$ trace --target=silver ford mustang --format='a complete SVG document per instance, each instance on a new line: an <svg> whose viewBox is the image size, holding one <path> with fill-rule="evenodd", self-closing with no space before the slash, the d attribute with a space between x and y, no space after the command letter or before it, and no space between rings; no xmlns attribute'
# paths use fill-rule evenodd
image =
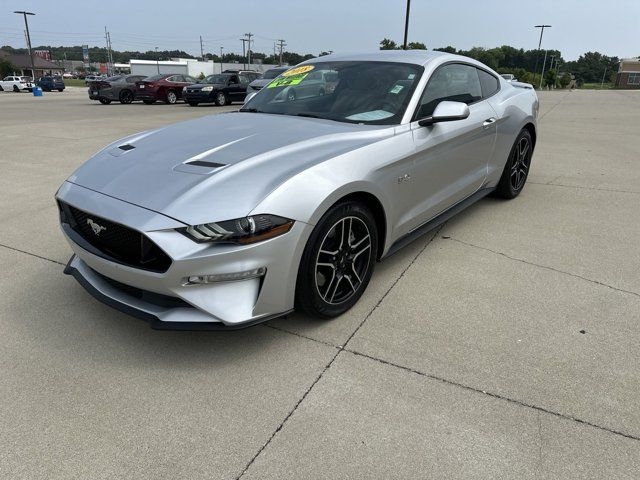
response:
<svg viewBox="0 0 640 480"><path fill-rule="evenodd" d="M296 309L323 318L338 316L353 306L366 288L377 262L489 193L508 199L516 197L524 187L536 141L537 97L530 85L507 81L478 61L454 55L416 50L379 52L357 55L332 55L310 60L281 74L235 112L210 116L130 136L105 147L67 179L56 194L62 229L74 253L65 269L93 295L111 306L149 321L154 328L201 329L226 329L242 327L277 317ZM292 86L299 95L289 95Z"/></svg>

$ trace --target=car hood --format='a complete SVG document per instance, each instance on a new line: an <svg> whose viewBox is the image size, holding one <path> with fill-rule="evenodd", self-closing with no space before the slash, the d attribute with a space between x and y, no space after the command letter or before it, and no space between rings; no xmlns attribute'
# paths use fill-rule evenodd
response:
<svg viewBox="0 0 640 480"><path fill-rule="evenodd" d="M163 214L190 225L243 217L249 213L272 191L292 176L323 161L394 135L394 128L387 126L368 126L317 119L244 112L234 112L210 116L127 137L104 148L79 168L67 181Z"/></svg>

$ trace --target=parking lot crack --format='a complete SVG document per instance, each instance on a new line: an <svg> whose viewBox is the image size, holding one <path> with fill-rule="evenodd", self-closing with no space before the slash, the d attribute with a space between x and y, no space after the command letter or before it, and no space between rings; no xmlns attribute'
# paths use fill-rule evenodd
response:
<svg viewBox="0 0 640 480"><path fill-rule="evenodd" d="M640 293L616 287L603 282L552 267L528 261L524 259L512 256L502 252L485 247L473 244L451 237L447 237L446 239L470 247L490 252L497 255L519 262L536 267L552 271L573 277L623 293L635 296L640 298Z"/></svg>
<svg viewBox="0 0 640 480"><path fill-rule="evenodd" d="M25 254L50 262L54 263L58 265L65 266L65 264L52 259L35 254L34 253L12 247L7 245L1 244L0 243L0 247L3 247L13 251Z"/></svg>
<svg viewBox="0 0 640 480"><path fill-rule="evenodd" d="M347 345L376 310L405 274L414 264L420 256L439 234L446 224L445 222L435 230L420 250L390 286L371 310L367 314L347 339L342 346L328 345L338 349L311 384L266 441L249 461L243 470L235 479L238 480L242 478L260 455L269 445L286 424L323 376L331 367L340 354L345 350ZM266 325L267 327L282 331L286 333L327 345L325 342L319 341L309 337L276 327Z"/></svg>
<svg viewBox="0 0 640 480"><path fill-rule="evenodd" d="M618 430L596 424L580 418L556 411L520 400L511 398L498 393L492 392L468 385L433 374L428 373L365 354L356 350L342 349L345 352L372 360L388 366L393 367L427 378L441 382L451 386L458 387L473 392L487 396L533 410L543 414L547 414L587 426L595 428L615 435L634 440L640 441L640 436L635 435Z"/></svg>

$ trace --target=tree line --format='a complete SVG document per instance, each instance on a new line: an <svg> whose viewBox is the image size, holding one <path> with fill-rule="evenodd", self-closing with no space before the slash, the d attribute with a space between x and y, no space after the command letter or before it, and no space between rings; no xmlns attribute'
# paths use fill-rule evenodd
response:
<svg viewBox="0 0 640 480"><path fill-rule="evenodd" d="M451 46L436 48L434 50L467 56L476 59L500 73L512 73L521 81L528 83L539 83L544 60L545 50L529 50L519 49L506 45L488 49L480 47L474 47L469 50L459 50ZM571 79L570 75L567 82L566 74L573 75L578 84L587 83L601 82L604 74L606 81L611 81L618 69L619 57L610 57L597 52L588 52L580 56L577 60L568 62L564 60L560 51L555 49L547 49L546 71L552 71L545 75L545 84L554 84L564 78L567 85ZM397 43L385 37L380 43L380 50L397 49L402 49ZM408 48L426 48L425 44L420 42L408 42ZM553 59L553 69L549 68Z"/></svg>

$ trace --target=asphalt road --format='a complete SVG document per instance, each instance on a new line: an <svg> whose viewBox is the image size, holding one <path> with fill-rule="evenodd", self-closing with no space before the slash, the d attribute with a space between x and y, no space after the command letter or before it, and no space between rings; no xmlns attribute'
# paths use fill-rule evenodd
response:
<svg viewBox="0 0 640 480"><path fill-rule="evenodd" d="M137 104L104 106L90 101L81 89L37 97L0 92L0 478L13 479L268 479L339 478L636 479L640 477L640 132L640 92L590 91L542 92L539 139L529 182L520 198L510 202L486 199L377 266L373 281L359 304L342 318L323 323L297 315L238 332L210 333L158 332L97 302L61 270L71 253L58 229L53 193L73 169L108 142L138 131L225 110L219 108Z"/></svg>

